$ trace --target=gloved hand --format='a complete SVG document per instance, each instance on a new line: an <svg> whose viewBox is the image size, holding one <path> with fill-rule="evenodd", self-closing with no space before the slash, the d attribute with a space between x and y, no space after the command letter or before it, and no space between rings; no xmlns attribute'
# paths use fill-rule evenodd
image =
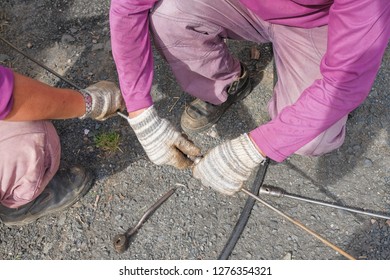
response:
<svg viewBox="0 0 390 280"><path fill-rule="evenodd" d="M171 165L179 169L183 169L192 165L193 163L189 157L195 157L200 155L201 150L197 147L189 140L176 130L168 120L159 117L153 106L152 106L134 118L128 119L129 124L133 129L137 137L144 149L147 155L152 162L158 165L166 164Z"/></svg>
<svg viewBox="0 0 390 280"><path fill-rule="evenodd" d="M232 195L239 191L242 188L244 181L248 180L249 177L254 168L265 160L265 159L259 152L249 138L247 134L243 134L237 138L223 143L210 150L193 168L193 176L201 181L203 185L210 187L226 195Z"/></svg>
<svg viewBox="0 0 390 280"><path fill-rule="evenodd" d="M119 88L113 82L105 81L101 81L97 83L90 86L85 89L81 90L80 92L84 97L86 104L86 112L80 119L90 118L102 121L114 115L118 110L123 111L125 108L125 103L122 96Z"/></svg>

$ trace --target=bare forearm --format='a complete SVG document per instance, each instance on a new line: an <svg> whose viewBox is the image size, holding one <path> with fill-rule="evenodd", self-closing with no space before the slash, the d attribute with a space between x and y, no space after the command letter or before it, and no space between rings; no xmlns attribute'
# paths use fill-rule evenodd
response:
<svg viewBox="0 0 390 280"><path fill-rule="evenodd" d="M82 116L85 112L85 102L83 97L77 90L55 88L38 81L14 72L14 86L13 93L14 103L11 111L5 119L7 121L27 121L34 120L57 119L64 119L78 117Z"/></svg>

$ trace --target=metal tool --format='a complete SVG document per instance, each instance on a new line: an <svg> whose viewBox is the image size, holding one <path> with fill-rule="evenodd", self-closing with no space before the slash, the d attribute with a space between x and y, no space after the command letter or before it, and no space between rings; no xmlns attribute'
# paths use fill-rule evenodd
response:
<svg viewBox="0 0 390 280"><path fill-rule="evenodd" d="M113 242L114 248L116 252L121 253L125 252L129 246L130 242L132 238L136 233L149 216L158 208L175 192L177 188L172 188L152 205L143 215L136 225L134 227L130 227L126 232L122 234L118 234L113 238Z"/></svg>
<svg viewBox="0 0 390 280"><path fill-rule="evenodd" d="M24 52L2 37L0 35L0 41L2 41L10 47L24 56L38 65L44 69L62 80L75 88L79 90L81 90L81 87L72 82L61 75L35 59Z"/></svg>
<svg viewBox="0 0 390 280"><path fill-rule="evenodd" d="M263 185L260 189L260 194L264 194L269 195L276 197L286 197L302 201L320 205L344 210L365 215L381 218L389 220L390 216L383 215L381 214L377 214L369 211L361 210L354 208L342 206L335 204L321 201L307 198L287 193L286 191L278 187L273 186L269 185Z"/></svg>
<svg viewBox="0 0 390 280"><path fill-rule="evenodd" d="M117 114L122 117L126 119L127 120L131 119L130 118L124 114L118 111Z"/></svg>
<svg viewBox="0 0 390 280"><path fill-rule="evenodd" d="M313 236L318 239L326 245L330 247L348 259L352 260L356 260L355 258L335 245L304 225L298 221L289 216L266 202L246 189L242 188L241 191L253 198L264 205L282 216L291 222L307 232Z"/></svg>

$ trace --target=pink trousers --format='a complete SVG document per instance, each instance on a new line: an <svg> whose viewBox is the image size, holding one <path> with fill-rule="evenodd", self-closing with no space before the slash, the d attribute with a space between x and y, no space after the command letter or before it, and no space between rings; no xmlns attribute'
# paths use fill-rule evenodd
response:
<svg viewBox="0 0 390 280"><path fill-rule="evenodd" d="M225 38L250 41L258 43L267 43L272 42L278 77L273 96L269 103L268 110L271 118L275 117L283 108L294 103L299 97L301 93L317 79L321 77L319 64L326 50L327 38L327 26L309 29L297 28L271 24L260 19L236 0L217 1L201 0L159 0L151 14L151 30L156 47L169 63L178 82L187 93L213 104L219 104L227 100L226 87L239 75L240 67L239 60L231 55L224 41ZM329 152L341 146L345 137L346 116L316 138L296 152L297 154L315 156Z"/></svg>
<svg viewBox="0 0 390 280"><path fill-rule="evenodd" d="M55 129L51 122L45 121L23 122L12 122L0 121L0 203L4 206L11 208L16 208L28 203L37 197L43 190L58 170L60 161L60 143L59 138Z"/></svg>

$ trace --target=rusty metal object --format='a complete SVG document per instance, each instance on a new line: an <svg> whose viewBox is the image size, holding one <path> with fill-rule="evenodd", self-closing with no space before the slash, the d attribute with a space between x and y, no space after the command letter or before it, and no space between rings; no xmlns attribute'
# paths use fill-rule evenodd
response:
<svg viewBox="0 0 390 280"><path fill-rule="evenodd" d="M128 248L132 238L136 233L149 216L158 208L175 192L177 188L172 188L152 205L143 215L136 225L134 227L130 227L126 232L122 234L118 234L113 238L113 242L114 248L117 253L121 253L125 252Z"/></svg>

